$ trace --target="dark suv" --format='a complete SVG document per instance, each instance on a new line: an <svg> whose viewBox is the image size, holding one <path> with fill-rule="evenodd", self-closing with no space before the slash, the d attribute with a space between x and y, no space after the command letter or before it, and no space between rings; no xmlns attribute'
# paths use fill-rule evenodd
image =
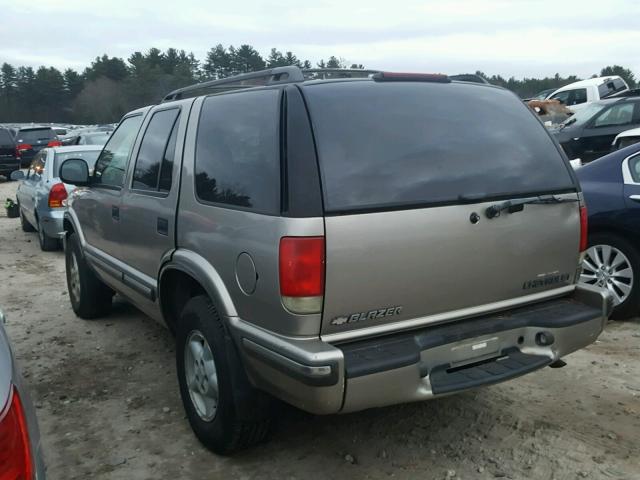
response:
<svg viewBox="0 0 640 480"><path fill-rule="evenodd" d="M10 176L12 172L20 169L20 159L17 157L15 141L10 130L6 128L0 127L0 175L4 176L7 180L10 180Z"/></svg>
<svg viewBox="0 0 640 480"><path fill-rule="evenodd" d="M561 366L560 358L595 341L602 330L612 304L605 289L577 284L581 256L586 247L586 215L577 181L565 157L532 112L511 92L494 86L452 81L445 76L373 72L362 78L307 80L308 73L290 66L189 87L169 94L161 104L127 113L105 146L91 176L84 160L68 159L61 165L61 180L81 186L70 195L64 223L68 288L73 309L83 319L107 314L116 291L175 333L178 382L189 421L200 441L217 452L226 453L261 440L268 431L270 394L314 414L332 414L436 397L510 379L549 365Z"/></svg>
<svg viewBox="0 0 640 480"><path fill-rule="evenodd" d="M37 153L42 149L46 147L52 147L63 145L57 138L56 134L51 127L25 127L19 129L16 135L15 142L15 148L21 162L22 167L29 166Z"/></svg>

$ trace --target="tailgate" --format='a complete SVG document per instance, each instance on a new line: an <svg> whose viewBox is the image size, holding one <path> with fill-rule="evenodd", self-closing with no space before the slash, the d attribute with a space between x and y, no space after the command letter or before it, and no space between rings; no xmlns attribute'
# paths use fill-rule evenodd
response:
<svg viewBox="0 0 640 480"><path fill-rule="evenodd" d="M574 282L578 264L579 224L578 202L543 205L526 205L523 211L488 219L483 212L495 201L480 204L447 206L410 210L326 217L326 283L322 333L329 334L415 319L422 323L440 322L510 306L556 293ZM480 214L480 221L474 225L469 219L474 212ZM561 196L567 198L578 198L576 193ZM495 305L508 300L509 305Z"/></svg>

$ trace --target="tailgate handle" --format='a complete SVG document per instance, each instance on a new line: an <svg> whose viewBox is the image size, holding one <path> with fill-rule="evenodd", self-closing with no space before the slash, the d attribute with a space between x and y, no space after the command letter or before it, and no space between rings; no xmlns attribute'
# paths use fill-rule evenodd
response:
<svg viewBox="0 0 640 480"><path fill-rule="evenodd" d="M116 221L119 221L120 219L120 214L119 207L114 205L112 205L112 219Z"/></svg>

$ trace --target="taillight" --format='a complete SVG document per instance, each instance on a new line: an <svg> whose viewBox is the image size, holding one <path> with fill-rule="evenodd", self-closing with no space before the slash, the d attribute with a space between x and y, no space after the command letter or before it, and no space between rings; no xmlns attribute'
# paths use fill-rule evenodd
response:
<svg viewBox="0 0 640 480"><path fill-rule="evenodd" d="M50 208L58 208L63 206L63 201L67 199L67 192L65 187L63 183L57 183L51 186L48 199L48 204Z"/></svg>
<svg viewBox="0 0 640 480"><path fill-rule="evenodd" d="M48 142L47 147L57 147L62 146L62 142L58 140L52 140Z"/></svg>
<svg viewBox="0 0 640 480"><path fill-rule="evenodd" d="M582 205L580 207L580 242L579 251L583 252L587 250L588 242L588 227L587 210L586 206Z"/></svg>
<svg viewBox="0 0 640 480"><path fill-rule="evenodd" d="M16 147L16 151L19 155L20 154L25 151L32 149L32 145L24 143L18 143Z"/></svg>
<svg viewBox="0 0 640 480"><path fill-rule="evenodd" d="M0 479L5 480L33 480L33 467L29 439L28 428L23 407L17 391L13 386L6 408L0 415Z"/></svg>
<svg viewBox="0 0 640 480"><path fill-rule="evenodd" d="M285 307L292 312L302 314L319 313L322 308L324 289L325 259L325 246L324 237L283 237L280 242L279 255L279 272L280 290L282 301Z"/></svg>

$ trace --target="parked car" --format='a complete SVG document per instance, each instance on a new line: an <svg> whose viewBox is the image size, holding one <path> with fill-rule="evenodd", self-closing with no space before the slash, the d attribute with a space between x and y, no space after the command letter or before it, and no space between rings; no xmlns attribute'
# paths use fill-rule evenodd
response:
<svg viewBox="0 0 640 480"><path fill-rule="evenodd" d="M528 102L533 100L534 102L535 100L540 101L546 100L550 95L556 91L557 91L557 88L553 88L549 89L545 89L545 90L539 92L530 98L527 98L522 101Z"/></svg>
<svg viewBox="0 0 640 480"><path fill-rule="evenodd" d="M21 171L14 172L13 178L23 180L18 187L16 195L19 206L22 229L27 232L37 231L40 247L44 252L59 249L63 225L64 201L74 188L72 185L66 185L59 179L59 171L61 163L68 158L82 158L92 168L101 150L101 146L77 146L75 147L58 147L42 149L34 158L26 175Z"/></svg>
<svg viewBox="0 0 640 480"><path fill-rule="evenodd" d="M20 169L20 159L17 157L14 139L12 135L8 129L0 127L0 175L2 175L9 180L12 172Z"/></svg>
<svg viewBox="0 0 640 480"><path fill-rule="evenodd" d="M581 168L577 172L583 191L589 216L588 248L583 261L583 269L580 279L584 283L608 288L615 302L614 316L621 318L637 316L640 305L640 144L635 144L605 156Z"/></svg>
<svg viewBox="0 0 640 480"><path fill-rule="evenodd" d="M177 372L182 400L192 429L205 446L225 454L264 439L270 422L269 394L315 414L332 414L436 397L513 378L549 365L561 366L560 358L595 341L602 330L611 304L606 289L577 285L581 251L586 249L586 215L573 171L544 127L512 92L488 85L451 81L447 76L377 72L369 78L309 81L297 67L283 67L195 85L168 94L162 104L126 114L99 156L92 175L83 159L67 159L60 168L62 181L85 187L70 194L64 222L67 281L72 310L83 319L107 314L115 291L175 332Z"/></svg>
<svg viewBox="0 0 640 480"><path fill-rule="evenodd" d="M634 128L632 129L626 130L616 136L612 144L612 150L618 150L634 144L640 142L640 128Z"/></svg>
<svg viewBox="0 0 640 480"><path fill-rule="evenodd" d="M45 470L36 415L29 395L12 354L11 346L4 325L6 320L4 315L0 309L0 478L9 480L45 480Z"/></svg>
<svg viewBox="0 0 640 480"><path fill-rule="evenodd" d="M551 131L563 148L570 159L580 158L585 164L610 152L612 143L618 134L628 129L640 126L640 97L622 98L605 100L590 104L584 109L578 112L559 126Z"/></svg>
<svg viewBox="0 0 640 480"><path fill-rule="evenodd" d="M18 129L16 137L16 152L20 158L22 167L28 166L39 151L44 148L62 145L51 127L27 127Z"/></svg>
<svg viewBox="0 0 640 480"><path fill-rule="evenodd" d="M547 99L554 99L559 101L575 112L579 111L591 103L599 101L630 89L625 81L619 76L609 76L607 77L600 77L583 80L569 84L556 90L547 97Z"/></svg>
<svg viewBox="0 0 640 480"><path fill-rule="evenodd" d="M81 134L75 139L75 145L98 145L103 146L111 135L112 131L96 131L98 132L93 132Z"/></svg>

